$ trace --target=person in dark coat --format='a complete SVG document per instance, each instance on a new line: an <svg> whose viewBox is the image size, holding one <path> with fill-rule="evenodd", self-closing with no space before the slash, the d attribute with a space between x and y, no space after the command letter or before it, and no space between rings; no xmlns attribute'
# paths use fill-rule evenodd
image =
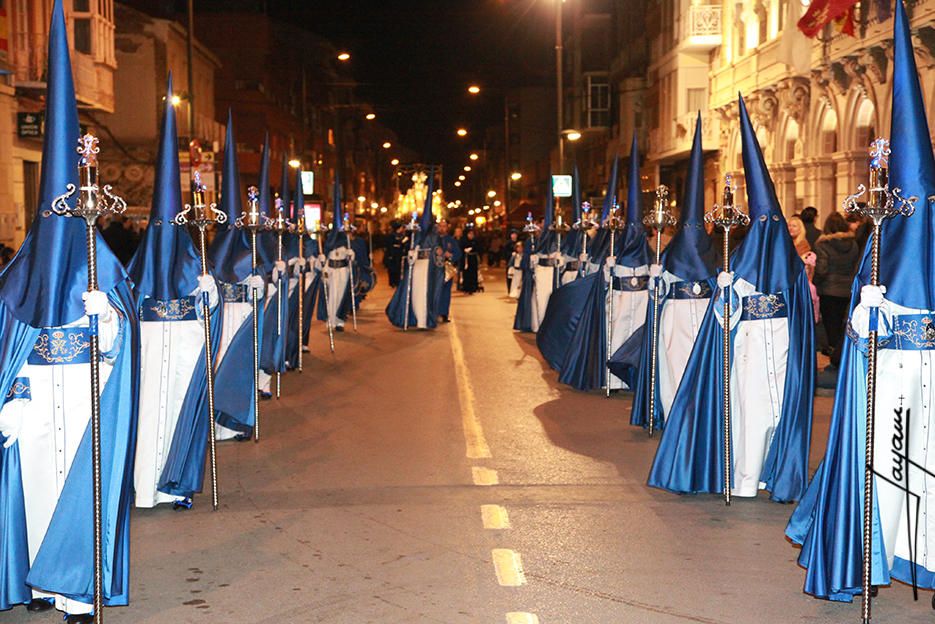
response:
<svg viewBox="0 0 935 624"><path fill-rule="evenodd" d="M388 238L388 244L385 250L383 262L388 274L389 285L394 288L398 286L401 278L402 262L404 256L407 250L405 247L407 243L406 231L404 226L399 220L395 220L390 224L393 231Z"/></svg>
<svg viewBox="0 0 935 624"><path fill-rule="evenodd" d="M814 249L817 256L814 281L819 293L821 315L831 349L831 365L835 370L840 362L852 284L860 258L860 252L855 237L844 217L836 211L830 215L824 224L823 233L816 241Z"/></svg>
<svg viewBox="0 0 935 624"><path fill-rule="evenodd" d="M479 290L479 265L480 256L478 243L475 232L472 228L469 228L460 242L462 251L462 262L461 267L462 271L461 290L469 294L473 294Z"/></svg>
<svg viewBox="0 0 935 624"><path fill-rule="evenodd" d="M822 233L815 224L818 214L817 209L811 205L803 209L799 215L805 226L805 231L806 239L811 249L815 249L815 243Z"/></svg>

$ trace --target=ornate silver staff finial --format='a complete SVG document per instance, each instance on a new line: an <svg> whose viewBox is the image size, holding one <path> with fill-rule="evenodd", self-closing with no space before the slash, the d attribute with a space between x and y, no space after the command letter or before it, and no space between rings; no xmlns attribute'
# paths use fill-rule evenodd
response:
<svg viewBox="0 0 935 624"><path fill-rule="evenodd" d="M581 204L581 216L572 226L573 229L581 231L587 231L600 226L591 216L591 205L588 201Z"/></svg>
<svg viewBox="0 0 935 624"><path fill-rule="evenodd" d="M87 222L92 223L103 214L122 214L126 209L126 203L122 198L113 194L111 185L99 186L97 156L100 150L97 137L89 133L80 138L77 151L80 155L78 166L79 172L79 186L67 184L65 193L55 198L51 203L50 210L44 211L42 215L47 217L54 213L59 216L84 218ZM74 209L67 202L75 193L79 190L79 197Z"/></svg>
<svg viewBox="0 0 935 624"><path fill-rule="evenodd" d="M644 216L643 220L643 224L654 229L658 232L669 226L675 225L676 220L669 210L669 190L667 186L663 185L659 185L656 189L652 212Z"/></svg>
<svg viewBox="0 0 935 624"><path fill-rule="evenodd" d="M527 215L526 220L526 224L524 225L523 232L530 233L538 233L541 229L539 225L535 223L531 211Z"/></svg>
<svg viewBox="0 0 935 624"><path fill-rule="evenodd" d="M205 199L206 186L201 179L200 172L194 170L191 181L192 203L186 205L172 220L174 224L180 226L193 225L200 230L213 223L223 224L227 222L227 214L217 208L216 203L212 202L208 204Z"/></svg>
<svg viewBox="0 0 935 624"><path fill-rule="evenodd" d="M405 229L411 232L421 231L421 225L417 222L418 217L418 213L415 211L413 211L410 222L406 224Z"/></svg>
<svg viewBox="0 0 935 624"><path fill-rule="evenodd" d="M353 233L357 231L357 226L353 224L350 213L346 212L345 211L343 219L343 227L345 232Z"/></svg>
<svg viewBox="0 0 935 624"><path fill-rule="evenodd" d="M251 186L247 188L248 210L242 212L240 217L235 220L235 226L239 228L256 231L267 229L271 220L260 212L259 203L259 189L255 186Z"/></svg>
<svg viewBox="0 0 935 624"><path fill-rule="evenodd" d="M615 200L607 218L602 225L603 228L613 231L616 231L624 229L625 225L624 219L619 216L619 203Z"/></svg>
<svg viewBox="0 0 935 624"><path fill-rule="evenodd" d="M269 219L266 222L267 228L278 234L281 234L291 230L293 224L285 217L285 207L281 197L277 197L275 200L274 205L276 212L275 218Z"/></svg>
<svg viewBox="0 0 935 624"><path fill-rule="evenodd" d="M906 198L902 197L900 189L895 187L891 189L888 182L888 158L890 154L889 141L883 138L877 138L870 144L869 151L870 159L869 190L862 184L858 185L857 192L846 197L841 205L846 212L863 216L871 219L875 225L879 225L885 219L895 215L909 216L913 214L918 197L912 196ZM867 203L857 201L864 193L868 193Z"/></svg>
<svg viewBox="0 0 935 624"><path fill-rule="evenodd" d="M738 226L746 226L750 224L750 219L748 215L742 211L741 206L735 202L734 197L736 193L736 186L731 175L726 173L721 204L715 204L710 211L706 213L704 218L706 223L710 223L727 231Z"/></svg>

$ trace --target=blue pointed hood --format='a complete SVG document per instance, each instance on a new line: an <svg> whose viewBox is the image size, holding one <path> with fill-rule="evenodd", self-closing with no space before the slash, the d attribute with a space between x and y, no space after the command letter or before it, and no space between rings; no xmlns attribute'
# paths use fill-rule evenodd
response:
<svg viewBox="0 0 935 624"><path fill-rule="evenodd" d="M279 191L279 196L282 202L284 214L286 218L294 221L294 216L291 204L291 199L289 187L288 164L288 157L284 152L282 159L281 181Z"/></svg>
<svg viewBox="0 0 935 624"><path fill-rule="evenodd" d="M302 168L298 167L296 170L296 175L295 196L293 200L291 216L294 223L297 223L299 217L304 217L304 188L302 182Z"/></svg>
<svg viewBox="0 0 935 624"><path fill-rule="evenodd" d="M736 276L754 284L757 291L768 294L785 291L792 287L804 265L796 251L779 204L761 149L742 97L739 97L740 125L744 174L750 222L749 230L741 244L731 257L731 266Z"/></svg>
<svg viewBox="0 0 935 624"><path fill-rule="evenodd" d="M431 167L428 174L428 183L425 201L420 218L420 224L422 236L426 236L434 228L434 217L432 211L434 187L434 167Z"/></svg>
<svg viewBox="0 0 935 624"><path fill-rule="evenodd" d="M553 224L555 209L555 203L554 192L551 181L551 176L548 177L549 182L547 185L547 193L546 204L544 214L543 231L547 231L549 227Z"/></svg>
<svg viewBox="0 0 935 624"><path fill-rule="evenodd" d="M668 271L684 280L699 281L713 276L717 271L717 252L714 242L705 230L704 223L704 186L702 140L702 120L700 113L698 115L682 202L681 219L677 232L664 251L663 265Z"/></svg>
<svg viewBox="0 0 935 624"><path fill-rule="evenodd" d="M617 189L617 183L619 163L619 155L615 155L612 165L610 177L608 181L607 191L604 198L602 207L601 222L606 220L615 204Z"/></svg>
<svg viewBox="0 0 935 624"><path fill-rule="evenodd" d="M332 226L325 240L325 251L329 252L334 249L345 245L346 241L346 237L338 235L343 233L343 213L342 188L339 175L336 171L333 187L332 204Z"/></svg>
<svg viewBox="0 0 935 624"><path fill-rule="evenodd" d="M265 134L264 144L261 159L258 185L259 197L259 207L261 214L271 218L272 215L272 203L270 193L270 144L268 130Z"/></svg>
<svg viewBox="0 0 935 624"><path fill-rule="evenodd" d="M642 197L640 173L640 161L636 133L634 132L629 160L626 221L624 229L620 231L616 255L618 265L630 267L639 267L649 263L649 251L645 228L642 223Z"/></svg>
<svg viewBox="0 0 935 624"><path fill-rule="evenodd" d="M251 273L251 250L246 233L234 227L234 223L243 213L241 186L232 113L229 109L226 133L220 200L220 208L227 216L227 224L218 226L218 231L209 248L209 258L216 276L223 281L230 283L236 283L246 278Z"/></svg>
<svg viewBox="0 0 935 624"><path fill-rule="evenodd" d="M581 204L582 202L579 170L576 162L573 169L572 193L573 215L573 219L569 225L581 220L582 212ZM580 231L576 229L572 229L562 238L562 253L577 257L579 252L580 238Z"/></svg>
<svg viewBox="0 0 935 624"><path fill-rule="evenodd" d="M140 244L129 265L128 272L133 283L134 293L139 301L146 296L161 300L178 299L191 293L195 288L201 270L199 257L187 228L174 225L173 220L182 208L177 128L175 109L170 102L173 94L171 72L168 79L164 116L157 157L154 188L149 222Z"/></svg>
<svg viewBox="0 0 935 624"><path fill-rule="evenodd" d="M903 3L897 0L894 27L893 85L889 171L889 188L899 188L901 197L917 196L915 213L910 217L896 216L885 220L881 226L880 283L887 287L886 298L905 307L929 310L935 309L935 210L928 198L935 195L935 168L925 106L919 82L908 21ZM871 259L868 243L859 274L860 285L869 283Z"/></svg>
<svg viewBox="0 0 935 624"><path fill-rule="evenodd" d="M269 219L274 217L273 205L270 188L270 146L269 131L265 133L264 145L262 153L258 185L259 196L258 203L260 213ZM257 246L258 264L263 272L268 272L277 259L278 251L276 234L268 230L261 230L257 235Z"/></svg>
<svg viewBox="0 0 935 624"><path fill-rule="evenodd" d="M81 293L87 289L87 273L86 226L82 219L55 215L43 216L50 209L53 200L66 192L66 185L78 185L78 141L80 132L64 17L61 0L56 0L53 7L49 35L46 109L40 185L36 216L18 252L0 275L0 299L16 319L35 327L56 327L75 321L84 315ZM97 269L99 289L107 293L126 278L125 270L97 233ZM73 206L78 192L68 201Z"/></svg>

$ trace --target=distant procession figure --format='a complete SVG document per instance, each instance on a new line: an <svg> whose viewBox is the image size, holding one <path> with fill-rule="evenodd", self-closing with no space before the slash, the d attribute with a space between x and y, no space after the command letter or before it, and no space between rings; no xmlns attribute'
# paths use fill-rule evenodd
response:
<svg viewBox="0 0 935 624"><path fill-rule="evenodd" d="M479 272L480 262L479 246L474 228L468 228L460 242L462 257L462 266L461 270L462 282L462 290L467 294L471 295L482 289Z"/></svg>
<svg viewBox="0 0 935 624"><path fill-rule="evenodd" d="M450 312L452 287L458 281L460 272L459 268L462 260L462 253L459 242L449 232L449 223L445 220L440 220L436 225L444 266L445 273L443 282L438 292L436 308L435 312L443 322L449 322Z"/></svg>

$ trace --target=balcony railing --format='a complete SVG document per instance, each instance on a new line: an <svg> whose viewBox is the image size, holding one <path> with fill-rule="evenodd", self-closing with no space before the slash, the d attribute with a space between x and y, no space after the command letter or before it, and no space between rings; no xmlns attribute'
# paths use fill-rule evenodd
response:
<svg viewBox="0 0 935 624"><path fill-rule="evenodd" d="M688 31L687 35L691 37L702 36L721 36L721 5L692 5L689 10Z"/></svg>

